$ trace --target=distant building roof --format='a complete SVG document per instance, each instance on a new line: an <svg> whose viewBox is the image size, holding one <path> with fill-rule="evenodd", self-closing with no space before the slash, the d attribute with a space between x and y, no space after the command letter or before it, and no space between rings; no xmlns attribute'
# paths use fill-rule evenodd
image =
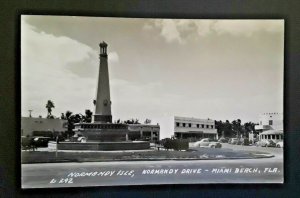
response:
<svg viewBox="0 0 300 198"><path fill-rule="evenodd" d="M209 119L203 119L191 117L184 117L178 116L174 116L174 117L176 121L178 120L183 121L202 122L214 124L215 120L211 119L207 118Z"/></svg>
<svg viewBox="0 0 300 198"><path fill-rule="evenodd" d="M264 135L272 135L283 134L283 130L269 130L265 131L259 134Z"/></svg>

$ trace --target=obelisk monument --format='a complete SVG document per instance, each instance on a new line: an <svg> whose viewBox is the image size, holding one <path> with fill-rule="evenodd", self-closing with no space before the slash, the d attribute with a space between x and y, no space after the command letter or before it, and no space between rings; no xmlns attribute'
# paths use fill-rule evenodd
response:
<svg viewBox="0 0 300 198"><path fill-rule="evenodd" d="M99 54L100 63L97 89L95 105L94 122L105 123L111 123L112 121L111 109L110 92L109 78L108 65L107 45L104 41L99 44L100 48L100 56Z"/></svg>

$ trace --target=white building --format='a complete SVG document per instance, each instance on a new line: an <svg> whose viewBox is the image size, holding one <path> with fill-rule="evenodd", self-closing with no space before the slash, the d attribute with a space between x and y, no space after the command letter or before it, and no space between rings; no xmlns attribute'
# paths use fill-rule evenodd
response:
<svg viewBox="0 0 300 198"><path fill-rule="evenodd" d="M160 127L160 133L161 139L165 138L169 138L173 136L176 138L181 139L187 139L190 141L196 141L205 138L218 139L217 129L215 127L215 120L207 119L203 119L188 117L171 116L168 116L159 118L155 119L152 119L153 123L159 123Z"/></svg>
<svg viewBox="0 0 300 198"><path fill-rule="evenodd" d="M259 116L259 125L257 125L255 126L255 130L260 132L268 130L283 130L283 114L281 113L264 113Z"/></svg>
<svg viewBox="0 0 300 198"><path fill-rule="evenodd" d="M255 130L259 132L259 139L262 140L266 139L267 140L271 139L272 140L276 142L283 140L284 131L283 130L283 114L281 113L265 113L259 116L259 125L257 125L255 126Z"/></svg>
<svg viewBox="0 0 300 198"><path fill-rule="evenodd" d="M204 138L218 139L217 129L215 127L215 121L210 119L200 119L196 118L180 117L176 116L175 118L174 125L174 137L180 139L188 139L191 141L196 141L201 139Z"/></svg>
<svg viewBox="0 0 300 198"><path fill-rule="evenodd" d="M43 134L49 134L49 132L54 133L61 133L67 131L68 124L66 120L58 119L51 119L35 117L21 117L21 135L24 136L34 136L34 133Z"/></svg>

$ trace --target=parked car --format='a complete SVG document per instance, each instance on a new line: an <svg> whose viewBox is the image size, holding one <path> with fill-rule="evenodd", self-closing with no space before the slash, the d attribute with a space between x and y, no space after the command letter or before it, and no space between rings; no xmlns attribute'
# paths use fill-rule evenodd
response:
<svg viewBox="0 0 300 198"><path fill-rule="evenodd" d="M222 144L214 140L207 138L205 138L201 140L194 143L194 146L197 147L202 147L217 148L221 148L222 146Z"/></svg>
<svg viewBox="0 0 300 198"><path fill-rule="evenodd" d="M276 143L276 147L279 148L283 148L283 141L280 141Z"/></svg>
<svg viewBox="0 0 300 198"><path fill-rule="evenodd" d="M242 138L238 138L236 144L237 145L242 145L244 141L244 139Z"/></svg>
<svg viewBox="0 0 300 198"><path fill-rule="evenodd" d="M255 143L256 146L267 147L275 147L276 145L277 144L273 141L271 140L261 140Z"/></svg>
<svg viewBox="0 0 300 198"><path fill-rule="evenodd" d="M229 142L227 143L232 144L237 144L238 142L238 138L230 138Z"/></svg>
<svg viewBox="0 0 300 198"><path fill-rule="evenodd" d="M88 140L84 137L78 137L77 142L81 142L84 143Z"/></svg>
<svg viewBox="0 0 300 198"><path fill-rule="evenodd" d="M36 147L34 143L33 138L28 136L27 137L23 136L21 138L21 146L22 150L32 150L30 149L35 150L36 148Z"/></svg>
<svg viewBox="0 0 300 198"><path fill-rule="evenodd" d="M80 134L75 134L74 136L70 137L69 141L72 142L82 142L83 143L87 141L87 140L88 139Z"/></svg>
<svg viewBox="0 0 300 198"><path fill-rule="evenodd" d="M218 140L218 142L223 143L228 143L229 139L230 138L226 138L222 137Z"/></svg>
<svg viewBox="0 0 300 198"><path fill-rule="evenodd" d="M48 143L51 138L49 137L33 137L33 144L37 147L47 147L48 145Z"/></svg>

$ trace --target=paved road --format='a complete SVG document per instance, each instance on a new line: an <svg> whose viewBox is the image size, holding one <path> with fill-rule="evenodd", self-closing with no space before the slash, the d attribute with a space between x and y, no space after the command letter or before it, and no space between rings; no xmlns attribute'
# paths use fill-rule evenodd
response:
<svg viewBox="0 0 300 198"><path fill-rule="evenodd" d="M198 183L283 183L283 159L282 154L283 149L273 148L249 147L235 145L223 144L223 149L246 150L256 150L265 151L274 154L275 158L233 160L206 160L184 161L173 161L121 162L96 162L74 163L60 163L38 164L22 164L22 188L29 188L67 187L90 186L125 185L159 184Z"/></svg>
<svg viewBox="0 0 300 198"><path fill-rule="evenodd" d="M234 145L229 144L225 143L222 143L222 148L228 149L239 150L257 151L258 151L271 153L277 157L282 158L283 156L283 148L269 147L264 147L250 146Z"/></svg>

